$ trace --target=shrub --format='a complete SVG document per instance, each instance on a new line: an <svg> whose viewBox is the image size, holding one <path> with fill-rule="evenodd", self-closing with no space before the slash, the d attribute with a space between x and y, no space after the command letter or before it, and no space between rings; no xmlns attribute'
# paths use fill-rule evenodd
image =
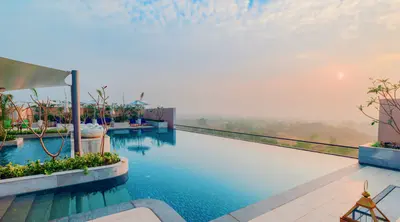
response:
<svg viewBox="0 0 400 222"><path fill-rule="evenodd" d="M5 166L0 166L0 179L4 179L27 176L42 174L49 175L56 172L79 169L83 169L86 175L88 171L88 168L114 164L120 161L118 154L106 152L102 157L100 153L89 153L82 156L77 156L74 158L70 158L66 157L61 159L57 159L47 160L42 163L41 164L40 160L34 161L30 161L25 165L21 165L10 163Z"/></svg>
<svg viewBox="0 0 400 222"><path fill-rule="evenodd" d="M7 133L10 135L21 135L32 134L34 133L30 130L25 130L20 132L19 130L11 130ZM67 133L67 129L58 129L60 130L54 129L47 129L46 132L46 134L50 134L59 132L62 133ZM39 129L34 129L35 132L39 134L41 133L41 130Z"/></svg>
<svg viewBox="0 0 400 222"><path fill-rule="evenodd" d="M9 141L17 139L16 138L16 136L12 134L8 133L6 136L5 141ZM3 141L4 139L4 135L0 135L0 141Z"/></svg>

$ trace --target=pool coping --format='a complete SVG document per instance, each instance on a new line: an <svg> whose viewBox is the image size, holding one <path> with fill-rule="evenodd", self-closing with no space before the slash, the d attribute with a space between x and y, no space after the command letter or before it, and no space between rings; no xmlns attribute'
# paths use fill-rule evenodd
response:
<svg viewBox="0 0 400 222"><path fill-rule="evenodd" d="M51 220L51 222L68 222L66 221L82 222L99 218L119 213L125 211L140 207L149 209L163 222L185 222L185 220L171 207L163 201L154 199L137 199L139 200L134 200L127 202L93 210L87 212L76 214L70 216L57 219Z"/></svg>
<svg viewBox="0 0 400 222"><path fill-rule="evenodd" d="M122 156L120 162L114 164L96 167L88 168L88 172L85 176L84 170L79 169L77 170L73 170L57 172L50 175L46 175L42 174L29 176L6 179L0 180L0 197L3 197L13 195L17 195L51 189L86 183L96 181L114 178L123 175L127 173L129 168L127 159Z"/></svg>
<svg viewBox="0 0 400 222"><path fill-rule="evenodd" d="M331 183L363 168L365 166L359 165L358 163L343 168L295 187L282 193L272 196L266 199L232 212L215 219L211 222L247 222L268 212L294 200L307 194Z"/></svg>

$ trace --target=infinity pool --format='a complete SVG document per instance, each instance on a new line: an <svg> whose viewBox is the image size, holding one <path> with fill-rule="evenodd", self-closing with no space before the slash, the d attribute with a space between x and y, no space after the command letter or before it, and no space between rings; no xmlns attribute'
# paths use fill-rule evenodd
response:
<svg viewBox="0 0 400 222"><path fill-rule="evenodd" d="M106 181L88 186L78 186L36 193L34 201L28 216L28 221L54 219L136 199L149 198L163 200L172 207L188 221L208 221L262 200L309 181L355 163L352 159L314 153L211 136L172 130L167 131L147 130L117 130L109 132L113 149L121 155L129 159L129 176L121 181ZM22 148L3 149L0 153L0 160L2 164L11 161L23 163L28 159L42 159L46 157L37 140L27 140ZM47 142L55 146L61 142L57 139L48 139ZM52 203L46 211L43 202L47 201ZM63 153L68 154L70 147L68 143ZM26 195L18 197L23 199Z"/></svg>

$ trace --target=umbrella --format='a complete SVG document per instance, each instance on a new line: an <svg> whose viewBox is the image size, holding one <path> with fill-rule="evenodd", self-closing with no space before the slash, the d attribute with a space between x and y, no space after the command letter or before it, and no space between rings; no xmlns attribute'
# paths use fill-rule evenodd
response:
<svg viewBox="0 0 400 222"><path fill-rule="evenodd" d="M94 105L97 103L93 100L89 100L87 101L81 102L81 105L86 106Z"/></svg>
<svg viewBox="0 0 400 222"><path fill-rule="evenodd" d="M135 106L139 106L137 105L141 106L145 106L149 105L149 104L143 101L139 100L136 100L126 105Z"/></svg>

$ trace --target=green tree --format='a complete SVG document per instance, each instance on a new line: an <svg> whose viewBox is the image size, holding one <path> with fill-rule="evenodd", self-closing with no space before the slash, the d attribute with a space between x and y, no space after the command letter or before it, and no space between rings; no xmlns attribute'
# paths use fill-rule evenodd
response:
<svg viewBox="0 0 400 222"><path fill-rule="evenodd" d="M207 120L205 118L201 118L197 120L197 124L200 126L207 126Z"/></svg>
<svg viewBox="0 0 400 222"><path fill-rule="evenodd" d="M11 106L11 99L13 99L13 96L10 94L0 94L0 105L2 116L1 114L1 118L2 124L4 120L8 119L9 109Z"/></svg>

